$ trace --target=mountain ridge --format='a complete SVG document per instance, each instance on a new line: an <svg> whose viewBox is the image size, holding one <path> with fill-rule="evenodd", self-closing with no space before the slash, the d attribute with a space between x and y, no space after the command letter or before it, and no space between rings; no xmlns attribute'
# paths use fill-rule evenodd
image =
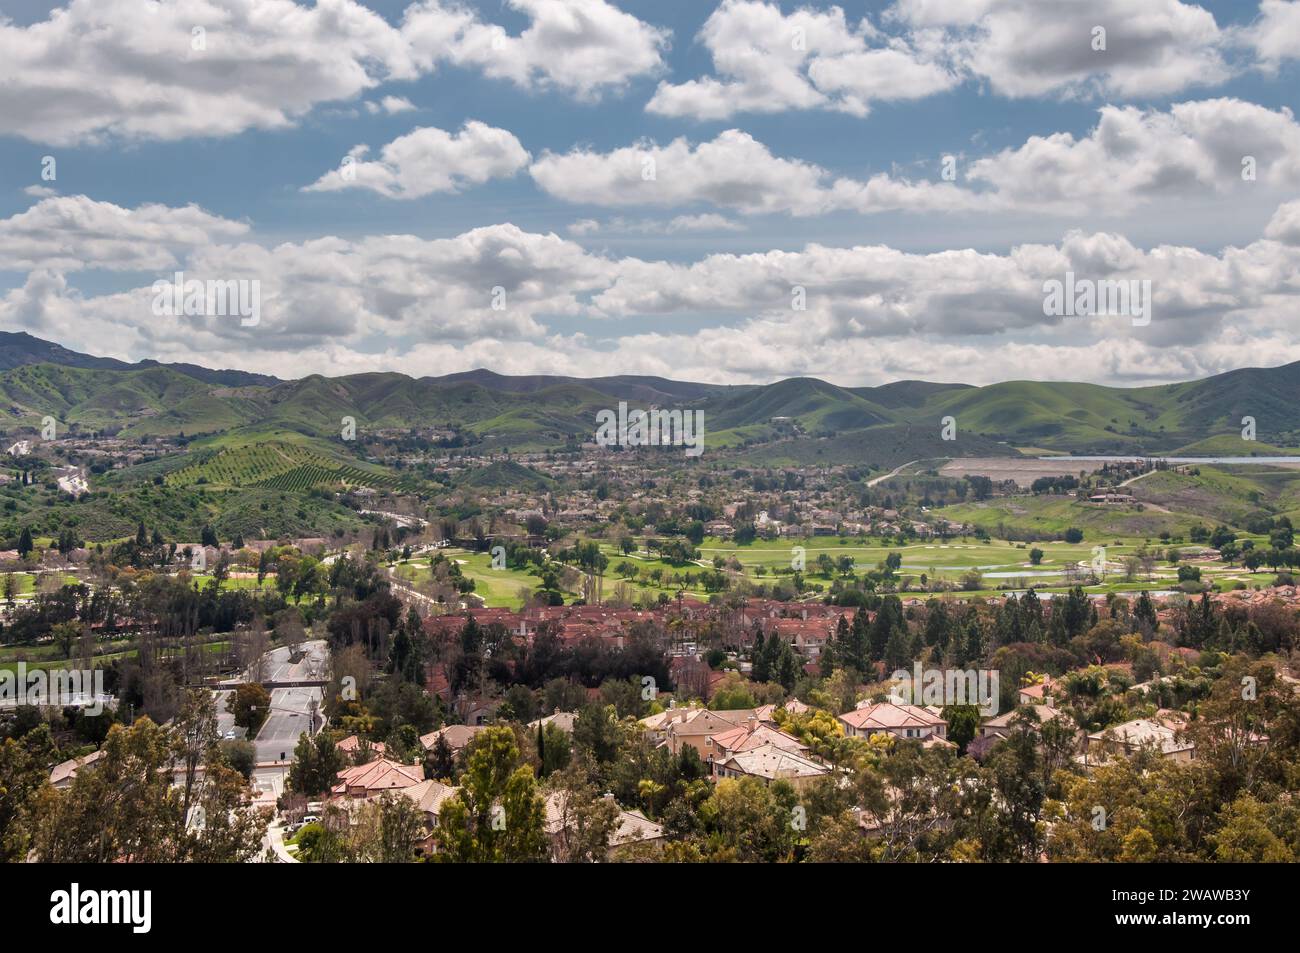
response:
<svg viewBox="0 0 1300 953"><path fill-rule="evenodd" d="M415 378L398 372L369 372L333 377L310 375L292 380L152 361L125 362L82 354L21 332L0 332L0 427L30 427L48 413L77 428L141 435L207 434L274 425L311 436L335 435L346 417L367 429L459 430L469 443L523 450L572 447L589 440L596 412L624 399L633 407L678 407L704 411L710 446L740 449L781 441L836 438L845 434L914 434L932 450L927 435L951 416L957 429L951 456L982 454L999 445L1067 452L1166 453L1210 440L1216 447L1240 444L1242 454L1300 445L1300 424L1292 409L1300 400L1300 362L1273 368L1243 368L1192 381L1125 389L1081 382L1007 381L982 386L909 380L871 387L843 387L815 377L792 377L768 384L719 385L640 375L577 378L560 375L505 376L483 368L436 377ZM1245 417L1255 419L1259 445L1240 439Z"/></svg>

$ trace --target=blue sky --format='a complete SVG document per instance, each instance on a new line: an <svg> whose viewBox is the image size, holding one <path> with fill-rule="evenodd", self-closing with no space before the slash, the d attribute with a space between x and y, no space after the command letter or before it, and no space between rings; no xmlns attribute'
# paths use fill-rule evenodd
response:
<svg viewBox="0 0 1300 953"><path fill-rule="evenodd" d="M1140 25L1128 3L1101 1L1080 18L1079 4L1025 0L820 4L539 0L470 4L420 0L452 39L431 43L406 25L407 2L237 0L218 18L199 0L77 2L57 18L49 4L9 0L0 36L0 80L16 92L0 113L0 323L96 353L246 367L281 374L393 369L421 375L485 365L505 372L644 373L745 382L805 374L858 385L905 377L972 381L1061 376L1132 385L1197 376L1243 365L1298 359L1292 231L1300 142L1296 122L1300 3L1149 3ZM1156 284L1154 328L1044 320L1040 279L1065 269ZM147 310L148 286L175 270L262 280L265 320L252 330L215 317L161 318ZM403 183L403 194L347 183L305 192L352 152L365 164L418 130L437 130L405 147L406 168L362 166ZM785 74L776 53L806 21L808 56ZM657 156L654 190L620 180L638 154ZM1261 153L1255 182L1233 182L1237 148ZM189 23L208 23L206 50L186 50ZM420 176L455 166L457 185L435 189ZM498 55L475 38L499 26L510 43ZM1109 50L1087 50L1092 22L1106 25ZM808 310L790 310L788 288L808 288ZM727 57L760 64L748 78L726 68ZM941 181L942 156L956 156L957 181ZM732 84L722 96L707 96L693 81ZM41 180L42 157L57 159L57 179ZM501 312L486 303L499 285L510 302ZM592 57L593 70L564 70L579 55ZM469 122L487 131L457 141Z"/></svg>

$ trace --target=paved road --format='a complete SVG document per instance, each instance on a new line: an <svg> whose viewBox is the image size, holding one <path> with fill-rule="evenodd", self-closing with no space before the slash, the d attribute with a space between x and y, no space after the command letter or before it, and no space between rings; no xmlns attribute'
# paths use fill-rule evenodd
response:
<svg viewBox="0 0 1300 953"><path fill-rule="evenodd" d="M227 710L229 699L234 692L226 690L219 690L214 693L217 716L217 730L220 737L224 738L227 732L235 728L234 716Z"/></svg>
<svg viewBox="0 0 1300 953"><path fill-rule="evenodd" d="M291 661L289 647L276 648L267 653L263 662L262 681L272 682L322 679L326 677L326 661L327 655L326 644L322 639L303 642L300 647L304 655L298 662Z"/></svg>
<svg viewBox="0 0 1300 953"><path fill-rule="evenodd" d="M898 466L888 473L879 476L867 481L865 485L871 487L876 485L897 475L905 468L921 461L913 460Z"/></svg>
<svg viewBox="0 0 1300 953"><path fill-rule="evenodd" d="M266 762L292 759L294 749L301 734L309 731L311 706L313 699L317 704L317 712L322 696L320 688L274 689L271 694L271 713L259 732L255 741L257 762ZM316 727L320 728L320 715L318 714Z"/></svg>

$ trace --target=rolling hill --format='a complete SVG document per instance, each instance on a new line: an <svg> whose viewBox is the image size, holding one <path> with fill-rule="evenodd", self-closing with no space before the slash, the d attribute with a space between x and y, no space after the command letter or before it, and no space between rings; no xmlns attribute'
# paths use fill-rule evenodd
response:
<svg viewBox="0 0 1300 953"><path fill-rule="evenodd" d="M11 433L38 427L45 414L80 430L120 430L129 435L219 434L248 428L275 429L328 440L335 439L345 418L353 418L359 428L457 428L488 449L537 450L570 446L591 438L596 412L625 399L632 408L664 407L703 410L708 445L758 459L816 462L868 457L874 461L1013 453L1012 447L1036 447L1059 452L1172 454L1182 448L1212 448L1215 454L1272 455L1300 445L1300 362L1277 368L1238 370L1197 381L1140 388L1119 388L1068 382L1011 381L982 386L905 380L877 387L844 388L816 378L792 378L765 385L723 386L631 375L583 379L544 375L509 377L482 370L419 379L396 373L367 373L328 378L316 374L287 382L241 372L90 357L22 333L0 336L0 427ZM955 417L959 440L940 444L936 437L945 417ZM1258 440L1241 439L1242 417L1255 417Z"/></svg>

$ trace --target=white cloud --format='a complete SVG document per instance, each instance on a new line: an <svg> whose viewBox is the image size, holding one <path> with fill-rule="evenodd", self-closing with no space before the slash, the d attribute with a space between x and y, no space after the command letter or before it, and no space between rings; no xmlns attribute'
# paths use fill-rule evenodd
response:
<svg viewBox="0 0 1300 953"><path fill-rule="evenodd" d="M957 209L975 207L981 199L948 183L908 182L881 175L865 182L845 178L835 179L827 171L809 162L773 156L766 146L740 130L732 129L719 134L714 140L692 146L684 137L663 146L648 142L603 153L579 149L562 155L545 153L529 169L536 183L549 194L567 201L609 207L646 206L677 206L705 203L747 214L786 213L805 217L837 210L872 211L901 208Z"/></svg>
<svg viewBox="0 0 1300 953"><path fill-rule="evenodd" d="M946 32L945 46L961 71L987 82L996 94L1014 97L1096 93L1129 98L1171 94L1193 86L1220 84L1232 75L1222 51L1228 40L1210 12L1197 5L1173 0L1092 0L1086 4L1065 0L966 0L954 3L936 0L896 0L888 19L911 30L940 29ZM1105 29L1105 50L1093 49L1094 27Z"/></svg>
<svg viewBox="0 0 1300 953"><path fill-rule="evenodd" d="M1265 237L1290 245L1300 246L1300 199L1283 204L1278 208L1266 227L1265 232Z"/></svg>
<svg viewBox="0 0 1300 953"><path fill-rule="evenodd" d="M160 4L145 0L73 0L46 20L25 27L0 22L0 127L13 134L58 145L113 136L164 139L231 135L249 128L284 128L319 103L350 99L389 78L411 78L415 75L403 37L377 14L352 0L323 0L311 8L286 0L178 0ZM196 49L195 29L202 29L202 49Z"/></svg>
<svg viewBox="0 0 1300 953"><path fill-rule="evenodd" d="M88 297L66 283L57 249L0 301L0 321L72 344L93 339L116 356L149 356L285 373L285 354L293 354L293 374L402 368L423 375L485 365L509 372L590 374L593 367L723 381L763 380L808 373L852 384L915 377L985 381L1015 377L1059 378L1069 366L1088 379L1130 382L1185 378L1251 362L1270 364L1300 356L1293 316L1300 293L1300 245L1284 244L1298 213L1284 205L1265 239L1213 253L1171 244L1143 249L1117 234L1072 232L1054 244L1022 244L1003 254L960 249L920 254L877 245L807 247L741 255L715 254L687 263L595 256L573 242L500 224L440 240L388 234L351 241L331 236L267 248L248 241L223 243L225 235L190 250L180 263L189 278L258 278L262 283L262 324L247 328L228 318L160 318L152 313L150 286ZM1143 329L1124 319L1054 318L1043 315L1043 282L1069 271L1086 278L1150 279L1154 295L1154 319ZM67 246L81 248L104 227L69 216ZM806 290L807 310L791 311L791 289ZM559 334L546 330L551 317L580 330ZM690 331L688 321L707 316L724 319ZM497 287L504 291L503 308L492 307Z"/></svg>
<svg viewBox="0 0 1300 953"><path fill-rule="evenodd" d="M957 165L957 182L913 180L882 172L864 180L835 175L811 163L774 156L765 145L740 130L726 130L713 140L693 145L682 137L662 146L649 141L603 153L580 149L561 155L545 153L529 168L534 179L547 193L570 202L607 207L713 205L747 214L784 213L805 217L846 210L866 214L898 210L914 212L1024 212L1070 214L1123 214L1150 202L1249 194L1263 201L1291 191L1300 174L1300 126L1288 109L1273 110L1234 98L1177 103L1165 111L1113 106L1101 107L1097 126L1079 139L1068 133L1029 137L1022 145ZM1253 179L1244 175L1247 159Z"/></svg>
<svg viewBox="0 0 1300 953"><path fill-rule="evenodd" d="M182 208L151 204L129 209L79 196L46 197L27 210L0 221L0 270L28 270L47 269L62 272L96 269L124 271L168 268L187 252L223 240L241 237L248 231L248 225L214 216L193 205Z"/></svg>
<svg viewBox="0 0 1300 953"><path fill-rule="evenodd" d="M1272 70L1285 60L1300 58L1300 0L1261 0L1258 20L1241 32L1242 39L1251 46L1263 65Z"/></svg>
<svg viewBox="0 0 1300 953"><path fill-rule="evenodd" d="M471 10L439 0L424 0L406 9L402 29L418 62L429 68L441 61L481 69L486 76L507 81L526 89L556 89L590 101L607 91L620 89L635 78L654 75L664 68L662 53L669 41L669 32L648 24L602 0L506 0L507 4L529 19L529 25L517 36L510 35L502 26L481 22Z"/></svg>
<svg viewBox="0 0 1300 953"><path fill-rule="evenodd" d="M646 109L656 114L721 120L743 112L773 112L795 109L828 108L865 116L872 101L898 101L924 97L955 86L958 80L936 57L941 51L920 49L903 38L881 38L865 19L854 30L838 6L819 12L802 7L786 17L776 4L746 0L725 0L704 24L697 39L709 50L717 75L679 84L661 83Z"/></svg>
<svg viewBox="0 0 1300 953"><path fill-rule="evenodd" d="M326 173L303 191L337 191L350 188L369 189L391 198L416 198L438 192L453 192L497 178L512 176L529 162L529 154L511 132L471 120L456 135L434 127L419 128L384 145L378 160L364 161L369 147L357 146L338 168Z"/></svg>
<svg viewBox="0 0 1300 953"><path fill-rule="evenodd" d="M1290 189L1300 176L1300 127L1288 109L1275 111L1236 99L1218 99L1175 104L1166 111L1110 106L1102 107L1098 124L1086 137L1075 139L1069 132L1028 139L1023 145L972 162L967 178L988 187L1003 205L1032 209L1062 207L1077 211L1125 208L1160 198L1227 194L1240 189ZM1243 158L1253 159L1255 180L1243 180Z"/></svg>
<svg viewBox="0 0 1300 953"><path fill-rule="evenodd" d="M742 113L830 108L863 117L875 102L894 102L929 97L970 80L986 83L996 94L1011 97L1103 95L1124 98L1160 96L1227 81L1235 70L1224 54L1235 42L1231 31L1220 30L1212 14L1197 5L1176 0L1098 0L1086 4L1067 0L898 0L886 10L879 28L865 19L852 26L838 5L822 11L801 8L787 15L775 4L756 0L724 0L695 38L710 52L714 74L676 84L662 82L646 109L653 113L717 121ZM1279 0L1264 0L1262 21L1247 40L1266 61L1293 55L1300 14ZM1094 28L1104 28L1104 49L1095 49Z"/></svg>
<svg viewBox="0 0 1300 953"><path fill-rule="evenodd" d="M377 101L367 101L364 106L371 115L380 114L392 115L415 110L415 106L406 98L388 95Z"/></svg>
<svg viewBox="0 0 1300 953"><path fill-rule="evenodd" d="M470 8L428 0L410 5L397 27L355 0L321 0L308 6L289 0L168 0L73 0L43 21L21 26L0 19L0 130L29 139L61 146L113 138L169 140L232 135L247 130L289 127L319 104L354 100L387 81L412 80L449 62L531 89L553 89L588 100L661 70L668 35L602 0L508 0L531 22L518 37L482 20ZM406 108L401 97L385 96L375 107L391 113Z"/></svg>

